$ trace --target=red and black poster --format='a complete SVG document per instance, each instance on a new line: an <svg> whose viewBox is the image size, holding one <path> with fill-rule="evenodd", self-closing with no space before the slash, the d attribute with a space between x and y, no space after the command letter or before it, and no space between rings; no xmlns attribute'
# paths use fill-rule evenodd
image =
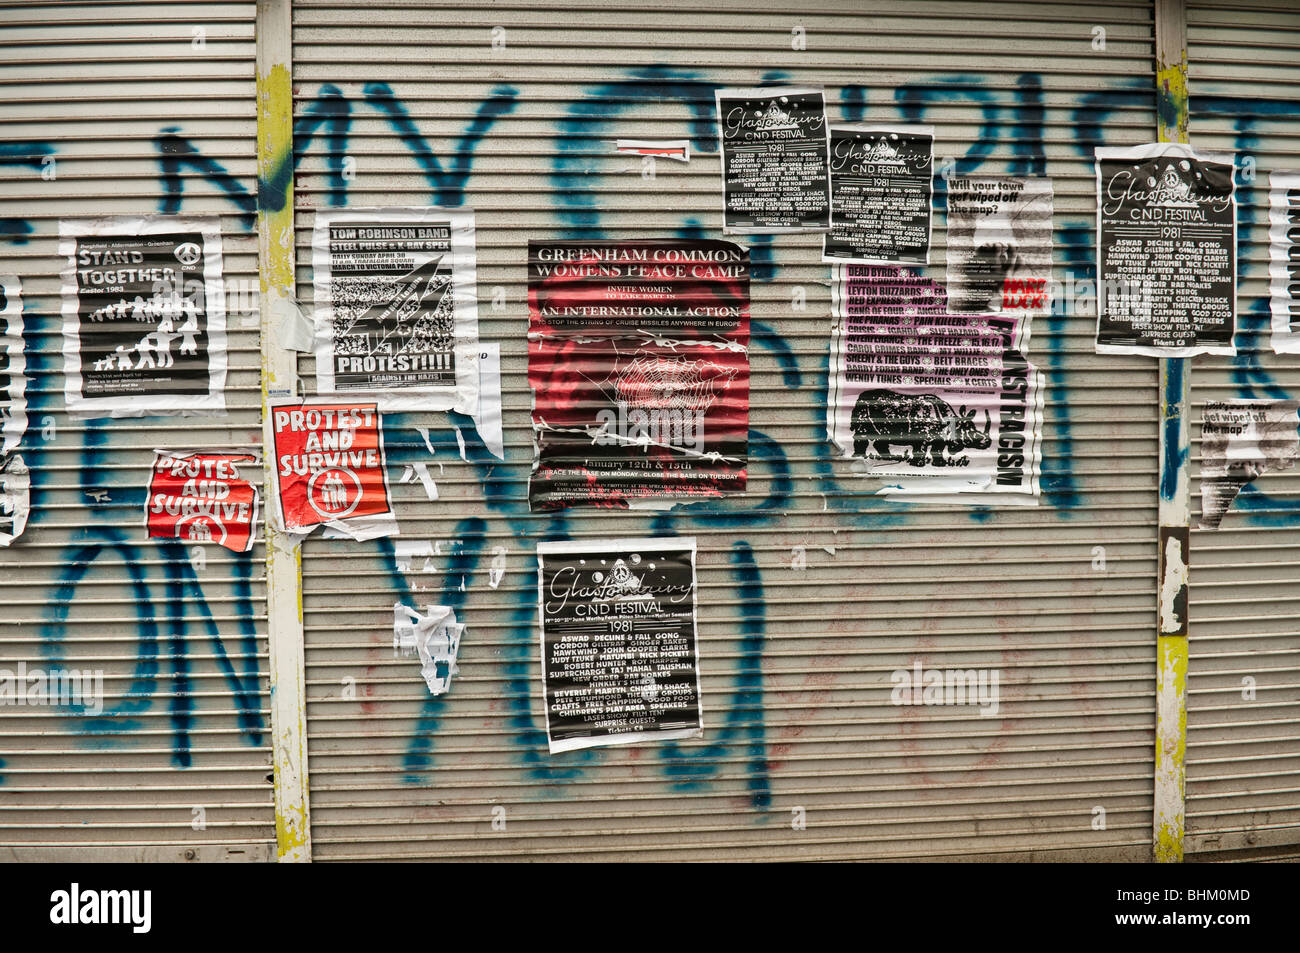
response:
<svg viewBox="0 0 1300 953"><path fill-rule="evenodd" d="M748 415L749 251L729 242L669 239L619 242L530 242L529 291L530 311L529 374L537 455L530 484L530 508L539 510L591 505L623 508L669 506L676 502L744 492L747 474Z"/></svg>
<svg viewBox="0 0 1300 953"><path fill-rule="evenodd" d="M258 488L245 477L247 467L256 463L256 456L229 451L211 450L186 453L157 451L148 493L145 520L149 538L178 539L188 544L216 544L236 552L247 552L253 547L258 514Z"/></svg>
<svg viewBox="0 0 1300 953"><path fill-rule="evenodd" d="M289 533L307 533L321 524L358 541L397 533L386 473L381 417L376 404L294 403L272 407L280 519Z"/></svg>

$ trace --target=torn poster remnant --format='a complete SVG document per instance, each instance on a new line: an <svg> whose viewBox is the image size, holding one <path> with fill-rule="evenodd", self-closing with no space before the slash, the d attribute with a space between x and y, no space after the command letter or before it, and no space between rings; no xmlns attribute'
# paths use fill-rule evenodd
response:
<svg viewBox="0 0 1300 953"><path fill-rule="evenodd" d="M186 218L166 214L59 221L60 253L67 263L62 273L63 352L65 377L65 402L69 413L80 418L191 414L224 416L227 355L220 218L213 216Z"/></svg>
<svg viewBox="0 0 1300 953"><path fill-rule="evenodd" d="M649 539L614 539L544 542L538 544L538 589L543 691L550 754L601 745L699 737L704 733L697 647L695 541L694 537Z"/></svg>
<svg viewBox="0 0 1300 953"><path fill-rule="evenodd" d="M0 366L0 546L8 546L24 532L30 513L30 472L22 456L15 452L24 438L28 422L27 411L27 382L23 309L20 279L15 275L0 276Z"/></svg>
<svg viewBox="0 0 1300 953"><path fill-rule="evenodd" d="M22 456L18 454L0 455L0 546L8 546L22 534L28 521L30 509L30 473Z"/></svg>
<svg viewBox="0 0 1300 953"><path fill-rule="evenodd" d="M1300 171L1272 171L1270 175L1270 210L1269 214L1270 260L1271 346L1276 353L1300 353Z"/></svg>
<svg viewBox="0 0 1300 953"><path fill-rule="evenodd" d="M293 403L272 404L278 515L284 529L291 534L305 535L320 525L358 542L399 533L391 503L384 450L382 416L375 404Z"/></svg>
<svg viewBox="0 0 1300 953"><path fill-rule="evenodd" d="M19 447L27 427L26 366L21 290L21 283L18 277L0 275L0 379L0 457Z"/></svg>
<svg viewBox="0 0 1300 953"><path fill-rule="evenodd" d="M441 695L449 690L453 676L458 674L457 655L466 626L457 622L454 609L446 606L425 606L425 613L397 602L394 606L394 651L397 655L407 657L418 655L421 663L421 673L432 695Z"/></svg>
<svg viewBox="0 0 1300 953"><path fill-rule="evenodd" d="M689 162L690 156L689 140L684 139L666 140L634 139L617 139L615 145L615 151L619 153L669 159L674 161Z"/></svg>
<svg viewBox="0 0 1300 953"><path fill-rule="evenodd" d="M479 382L478 409L473 418L476 429L487 450L496 458L504 460L504 440L501 389L500 346L498 342L481 342L479 346ZM457 429L462 460L466 458L463 438Z"/></svg>
<svg viewBox="0 0 1300 953"><path fill-rule="evenodd" d="M179 539L187 543L214 543L235 552L247 552L253 548L258 516L258 492L255 484L241 476L240 468L257 462L256 455L219 450L175 452L157 450L145 510L145 522L149 538Z"/></svg>
<svg viewBox="0 0 1300 953"><path fill-rule="evenodd" d="M431 501L437 501L439 496L436 484L431 475L426 464L422 463L407 464L403 470L402 477L398 480L399 484L406 484L418 481L423 487L427 498Z"/></svg>
<svg viewBox="0 0 1300 953"><path fill-rule="evenodd" d="M440 548L431 540L398 539L394 543L394 559L397 570L404 573L435 573L439 570L433 560L440 552ZM422 557L423 563L418 562Z"/></svg>
<svg viewBox="0 0 1300 953"><path fill-rule="evenodd" d="M1226 401L1206 401L1203 412L1201 451L1202 512L1199 525L1201 529L1216 530L1243 487L1265 473L1295 468L1300 441L1297 431L1297 412L1300 407L1300 400L1256 399L1241 399Z"/></svg>
<svg viewBox="0 0 1300 953"><path fill-rule="evenodd" d="M316 214L313 242L318 394L375 400L383 411L453 410L473 416L478 410L478 330L474 212L469 208L398 207L319 210Z"/></svg>

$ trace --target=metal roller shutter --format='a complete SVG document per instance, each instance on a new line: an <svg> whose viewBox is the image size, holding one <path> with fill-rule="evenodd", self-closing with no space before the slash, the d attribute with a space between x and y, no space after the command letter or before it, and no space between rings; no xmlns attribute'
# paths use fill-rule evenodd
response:
<svg viewBox="0 0 1300 953"><path fill-rule="evenodd" d="M257 282L253 3L5 3L0 8L4 113L0 120L0 272L21 275L24 290L30 423L21 451L33 471L32 516L25 535L0 555L0 665L103 671L104 713L99 719L55 707L0 707L0 859L267 859L274 856L262 550L237 556L217 547L203 547L200 561L181 543L144 540L142 508L154 450L260 445L259 338L255 302L239 297ZM59 218L159 212L220 214L228 295L230 365L226 417L76 421L64 414L58 243Z"/></svg>
<svg viewBox="0 0 1300 953"><path fill-rule="evenodd" d="M1039 509L906 506L868 497L824 441L830 289L818 238L754 238L750 491L742 498L657 516L626 511L530 515L525 270L527 239L720 235L720 182L712 101L715 86L824 83L833 120L920 121L937 126L936 157L955 156L959 172L1045 174L1055 179L1056 279L1091 277L1094 211L1092 147L1154 139L1153 28L1150 3L822 2L800 5L644 0L556 10L539 0L480 4L384 3L294 3L298 298L311 302L310 239L314 209L340 205L468 204L477 210L481 339L501 342L507 462L463 463L444 414L389 415L386 439L403 544L426 540L433 555L396 556L391 543L306 542L303 571L313 848L315 858L724 859L1068 856L1142 859L1150 856L1153 779L1157 376L1154 361L1096 357L1091 315L1038 319L1030 355L1048 374L1044 499ZM705 736L701 741L546 755L536 646L535 547L539 538L697 535ZM392 658L392 604L452 604L469 627L450 694L431 699L412 661ZM989 719L967 709L894 707L889 674L918 660L927 668L993 668L1002 672L1001 712ZM638 159L612 154L616 137L691 137L690 165L661 162L650 180ZM430 463L440 500L396 478L414 462ZM944 214L937 211L933 277L944 280ZM494 588L488 570L504 552L506 575ZM796 289L806 290L807 311L792 309ZM301 360L308 394L315 368Z"/></svg>
<svg viewBox="0 0 1300 953"><path fill-rule="evenodd" d="M1191 538L1190 642L1187 749L1187 848L1189 852L1300 844L1300 584L1297 580L1300 555L1294 536L1300 510L1300 474L1289 472L1268 475L1240 496L1217 532L1194 531ZM1236 358L1197 358L1192 375L1193 420L1198 426L1206 400L1296 396L1300 364L1295 356L1274 354L1269 341L1268 258L1268 172L1297 168L1297 121L1300 117L1300 12L1288 3L1233 2L1189 5L1187 16L1191 135L1195 147L1232 152L1255 163L1253 180L1239 175L1238 333ZM1199 438L1193 448L1193 462L1199 462Z"/></svg>

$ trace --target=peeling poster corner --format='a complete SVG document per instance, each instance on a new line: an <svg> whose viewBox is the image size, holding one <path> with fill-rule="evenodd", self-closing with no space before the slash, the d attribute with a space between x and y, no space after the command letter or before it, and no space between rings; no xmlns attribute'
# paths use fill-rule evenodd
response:
<svg viewBox="0 0 1300 953"><path fill-rule="evenodd" d="M400 602L394 605L394 653L404 657L418 656L421 663L421 673L432 695L440 695L449 691L452 677L458 673L457 658L459 648L466 626L457 622L454 609L446 606L427 606L424 614Z"/></svg>
<svg viewBox="0 0 1300 953"><path fill-rule="evenodd" d="M272 287L266 295L267 307L272 317L272 326L275 330L275 342L286 349L301 353L311 353L315 346L315 326L313 321L304 311L300 303L277 287Z"/></svg>
<svg viewBox="0 0 1300 953"><path fill-rule="evenodd" d="M1243 487L1265 473L1295 468L1300 440L1297 431L1297 412L1300 408L1300 400L1242 399L1229 401L1207 401L1203 410L1201 450L1201 517L1198 526L1204 530L1217 530Z"/></svg>

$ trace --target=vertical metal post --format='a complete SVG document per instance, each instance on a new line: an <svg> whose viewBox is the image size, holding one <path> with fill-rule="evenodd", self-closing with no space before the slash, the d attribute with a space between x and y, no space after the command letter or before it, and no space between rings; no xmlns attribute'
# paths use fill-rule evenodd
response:
<svg viewBox="0 0 1300 953"><path fill-rule="evenodd" d="M1153 836L1154 858L1159 862L1182 862L1185 827L1185 760L1187 731L1188 603L1190 504L1189 359L1159 359L1161 406L1159 438L1159 569L1156 684L1157 688ZM1161 142L1189 142L1185 0L1154 0L1156 53L1158 137Z"/></svg>
<svg viewBox="0 0 1300 953"><path fill-rule="evenodd" d="M297 396L297 354L277 344L277 318L294 298L295 268L293 204L293 121L291 75L291 0L259 0L256 19L258 204L263 434L266 512L266 572L277 848L280 862L303 862L311 860L300 548L275 525L271 513L275 478L273 430L269 404L273 398Z"/></svg>

